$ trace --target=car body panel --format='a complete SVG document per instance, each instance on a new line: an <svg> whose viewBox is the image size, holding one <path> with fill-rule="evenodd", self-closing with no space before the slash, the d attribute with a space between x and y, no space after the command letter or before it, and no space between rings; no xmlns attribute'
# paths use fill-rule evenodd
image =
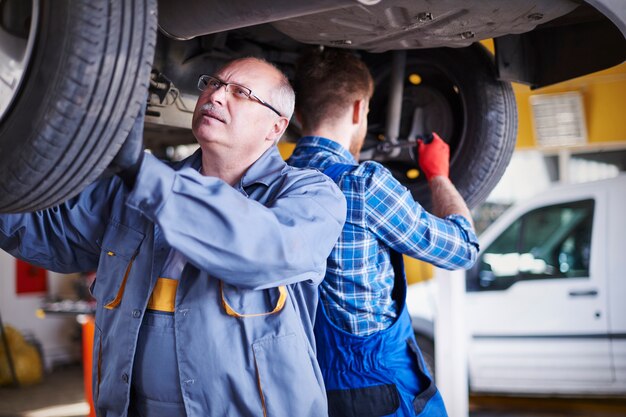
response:
<svg viewBox="0 0 626 417"><path fill-rule="evenodd" d="M591 0L584 2L572 0L445 0L434 2L423 0L341 0L296 1L246 0L229 2L197 0L186 1L183 8L177 0L159 0L160 14L159 24L162 32L175 39L186 39L243 28L257 29L269 25L284 36L299 43L356 49L369 52L446 47L464 47L481 40L493 38L496 44L496 56L500 79L525 83L535 88L551 84L616 65L626 60L626 8L621 0ZM598 49L595 45L601 42L612 47Z"/></svg>

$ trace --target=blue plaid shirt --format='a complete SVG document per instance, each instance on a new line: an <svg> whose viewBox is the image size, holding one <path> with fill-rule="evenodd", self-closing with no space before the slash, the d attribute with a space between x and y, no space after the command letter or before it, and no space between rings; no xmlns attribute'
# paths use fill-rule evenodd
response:
<svg viewBox="0 0 626 417"><path fill-rule="evenodd" d="M447 269L469 268L475 262L478 251L478 240L468 220L458 214L441 219L429 213L413 199L409 190L398 182L387 169L377 162L365 161L353 170L343 174L338 183L347 200L347 219L342 233L328 258L326 276L320 287L320 297L331 320L340 327L354 334L367 335L390 326L396 317L396 306L391 294L394 284L394 272L390 260L390 249ZM311 167L323 170L336 163L358 165L350 153L339 144L326 138L309 136L300 139L288 163L297 167Z"/></svg>

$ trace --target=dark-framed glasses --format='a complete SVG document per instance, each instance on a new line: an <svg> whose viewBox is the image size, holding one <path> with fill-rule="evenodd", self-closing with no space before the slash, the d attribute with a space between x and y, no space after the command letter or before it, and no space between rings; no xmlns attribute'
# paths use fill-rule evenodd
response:
<svg viewBox="0 0 626 417"><path fill-rule="evenodd" d="M237 98L244 99L251 99L268 108L282 118L282 114L272 106L254 94L250 88L234 83L228 83L209 75L200 75L197 86L200 91L217 91L219 88L224 87L226 92L230 93Z"/></svg>

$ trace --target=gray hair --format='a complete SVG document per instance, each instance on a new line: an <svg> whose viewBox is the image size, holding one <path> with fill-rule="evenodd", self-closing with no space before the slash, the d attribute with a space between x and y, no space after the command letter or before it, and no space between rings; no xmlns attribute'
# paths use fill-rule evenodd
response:
<svg viewBox="0 0 626 417"><path fill-rule="evenodd" d="M271 94L274 105L284 117L291 119L294 111L295 103L295 94L294 90L285 74L277 68L280 73L280 80L276 89L272 90Z"/></svg>
<svg viewBox="0 0 626 417"><path fill-rule="evenodd" d="M276 72L279 78L278 83L271 91L269 104L276 108L284 117L291 119L294 112L295 102L295 92L288 78L284 72L274 64L263 58L250 56L246 57L238 58L227 63L226 66L238 61L253 60L267 65L273 68Z"/></svg>

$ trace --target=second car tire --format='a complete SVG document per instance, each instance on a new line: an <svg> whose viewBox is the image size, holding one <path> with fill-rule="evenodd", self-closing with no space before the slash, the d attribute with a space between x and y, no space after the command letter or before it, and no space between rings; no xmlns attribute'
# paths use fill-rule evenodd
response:
<svg viewBox="0 0 626 417"><path fill-rule="evenodd" d="M509 162L515 147L517 128L517 114L515 97L510 83L499 81L491 54L480 43L464 48L442 48L407 51L400 132L400 140L406 139L410 132L416 108L420 108L424 133L435 131L450 145L450 178L471 209L483 202L498 182ZM375 146L377 138L383 137L386 124L386 110L389 98L390 68L390 58L384 59L377 58L371 65L376 87L370 106L370 138L365 146ZM422 175L407 175L419 168L414 156L405 148L397 156L378 154L373 158L389 168L397 179L410 189L415 199L428 209L432 208L429 187ZM365 57L372 60L376 55Z"/></svg>

